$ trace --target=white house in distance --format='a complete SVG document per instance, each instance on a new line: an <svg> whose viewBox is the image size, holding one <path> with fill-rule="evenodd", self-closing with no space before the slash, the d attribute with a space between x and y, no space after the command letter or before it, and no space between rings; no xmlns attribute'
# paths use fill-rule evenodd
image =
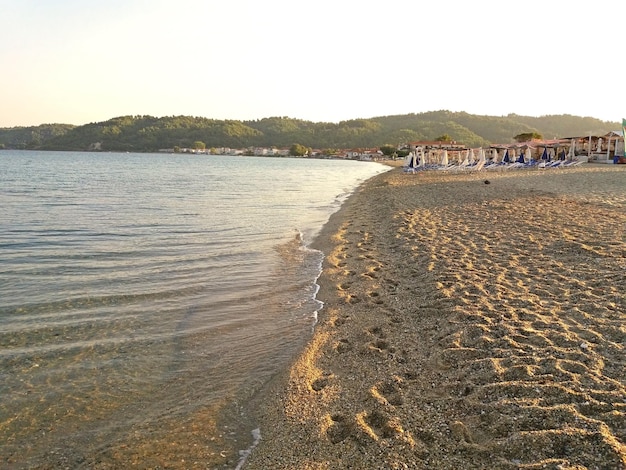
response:
<svg viewBox="0 0 626 470"><path fill-rule="evenodd" d="M455 151L466 149L465 145L457 143L456 141L416 141L408 143L409 151L416 152L417 148L420 147L426 151L431 150L442 150Z"/></svg>

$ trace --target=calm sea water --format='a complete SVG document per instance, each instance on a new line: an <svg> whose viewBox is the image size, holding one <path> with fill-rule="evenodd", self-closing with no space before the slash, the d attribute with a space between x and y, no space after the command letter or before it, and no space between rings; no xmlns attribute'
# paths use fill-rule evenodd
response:
<svg viewBox="0 0 626 470"><path fill-rule="evenodd" d="M261 388L309 338L320 304L314 297L323 254L306 247L351 191L362 181L387 169L379 164L322 160L147 154L113 154L0 151L0 468L219 468L241 465L241 450L249 449L257 436L248 405Z"/></svg>

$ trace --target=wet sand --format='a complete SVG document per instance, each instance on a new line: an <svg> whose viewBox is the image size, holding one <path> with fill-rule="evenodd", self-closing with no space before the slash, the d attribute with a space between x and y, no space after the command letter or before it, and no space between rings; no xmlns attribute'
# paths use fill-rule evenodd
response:
<svg viewBox="0 0 626 470"><path fill-rule="evenodd" d="M626 460L626 165L585 166L579 168L448 174L436 171L407 175L398 168L367 181L332 218L315 244L327 254L318 297L325 302L313 339L284 375L274 380L258 415L263 439L244 465L246 469L326 469L349 468L386 469L624 469Z"/></svg>

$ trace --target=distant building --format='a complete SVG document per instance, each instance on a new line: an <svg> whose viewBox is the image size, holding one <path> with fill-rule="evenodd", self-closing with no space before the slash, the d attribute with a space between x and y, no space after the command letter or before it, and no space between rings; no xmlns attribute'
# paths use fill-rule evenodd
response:
<svg viewBox="0 0 626 470"><path fill-rule="evenodd" d="M408 149L414 152L420 147L425 150L455 150L466 149L465 145L457 143L456 141L417 141L408 143Z"/></svg>

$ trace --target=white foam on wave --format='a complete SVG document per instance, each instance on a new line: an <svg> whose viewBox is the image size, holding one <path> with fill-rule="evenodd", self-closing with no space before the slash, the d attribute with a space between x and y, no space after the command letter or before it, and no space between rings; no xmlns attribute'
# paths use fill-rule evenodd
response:
<svg viewBox="0 0 626 470"><path fill-rule="evenodd" d="M318 315L320 310L324 307L324 303L316 297L319 292L320 286L318 283L319 277L321 276L323 268L323 262L325 255L322 251L315 249L309 247L305 242L304 237L304 233L298 230L298 234L296 237L301 243L300 250L306 250L320 254L317 266L316 274L313 280L313 287L314 291L312 295L312 300L318 304L318 308L314 310L312 314L313 322L312 329L314 329L318 322Z"/></svg>
<svg viewBox="0 0 626 470"><path fill-rule="evenodd" d="M252 430L251 432L253 439L253 443L248 449L239 451L240 458L236 467L235 466L235 470L241 470L247 459L254 449L259 443L261 439L261 432L259 428Z"/></svg>

